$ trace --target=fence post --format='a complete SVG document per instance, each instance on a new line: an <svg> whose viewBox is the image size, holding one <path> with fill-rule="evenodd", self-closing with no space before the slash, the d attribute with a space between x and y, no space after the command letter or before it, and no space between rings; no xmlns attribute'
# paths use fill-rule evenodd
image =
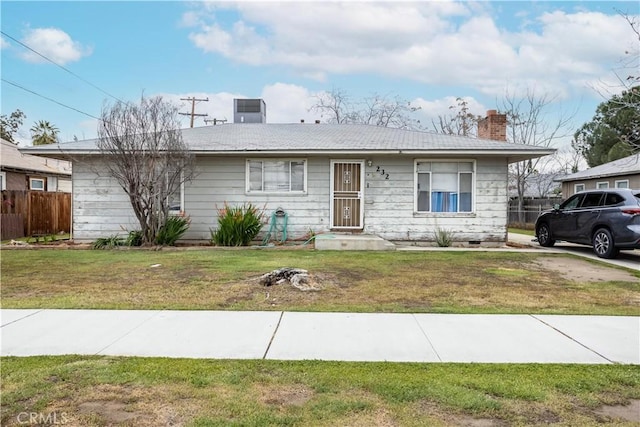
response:
<svg viewBox="0 0 640 427"><path fill-rule="evenodd" d="M27 192L26 203L26 223L27 225L26 236L31 236L32 224L31 225L32 220L31 209L32 203L31 199L32 195L31 192Z"/></svg>

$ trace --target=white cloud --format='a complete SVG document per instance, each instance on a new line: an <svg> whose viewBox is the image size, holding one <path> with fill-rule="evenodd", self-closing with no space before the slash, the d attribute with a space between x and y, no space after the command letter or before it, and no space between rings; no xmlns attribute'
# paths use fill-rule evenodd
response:
<svg viewBox="0 0 640 427"><path fill-rule="evenodd" d="M459 100L455 97L451 96L447 96L439 99L429 100L420 97L411 101L411 106L419 108L416 114L420 121L422 127L431 131L435 130L433 124L438 123L439 117L445 118L455 116L458 111ZM472 97L463 97L460 99L467 103L468 112L471 114L484 117L486 113L487 109L483 104Z"/></svg>
<svg viewBox="0 0 640 427"><path fill-rule="evenodd" d="M511 31L499 26L487 5L471 3L449 2L384 3L380 2L286 2L280 6L270 2L243 2L212 9L206 4L186 13L182 18L196 25L189 37L195 45L206 52L218 54L238 62L258 66L288 66L302 76L323 80L330 74L368 73L408 79L429 84L469 86L489 95L500 95L508 81L536 85L539 89L563 95L567 92L588 90L581 82L608 78L614 65L637 39L622 17L595 12L563 12L519 14L511 19L521 19L520 30ZM234 8L233 20L223 19L224 8Z"/></svg>
<svg viewBox="0 0 640 427"><path fill-rule="evenodd" d="M0 49L10 48L9 47L11 46L9 42L8 42L2 37L0 37Z"/></svg>
<svg viewBox="0 0 640 427"><path fill-rule="evenodd" d="M316 103L316 99L313 94L307 89L301 86L291 84L279 83L265 86L262 91L262 96L267 106L267 123L299 123L302 119L307 123L312 123L316 119L321 119L317 113L310 111L312 106Z"/></svg>
<svg viewBox="0 0 640 427"><path fill-rule="evenodd" d="M201 25L204 23L200 20L200 16L197 12L193 11L188 11L183 14L179 23L180 26L185 27L195 27L199 25Z"/></svg>
<svg viewBox="0 0 640 427"><path fill-rule="evenodd" d="M92 51L91 48L83 46L79 42L73 41L67 33L57 28L37 28L35 29L30 29L23 38L22 42L34 50L47 57L53 61L61 65L71 62L77 61L84 56L90 55ZM47 62L42 57L30 51L25 51L21 56L25 61L36 63Z"/></svg>

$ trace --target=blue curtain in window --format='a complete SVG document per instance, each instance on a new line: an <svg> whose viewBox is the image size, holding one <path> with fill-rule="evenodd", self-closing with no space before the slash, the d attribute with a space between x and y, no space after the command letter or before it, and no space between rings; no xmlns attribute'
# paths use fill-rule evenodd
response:
<svg viewBox="0 0 640 427"><path fill-rule="evenodd" d="M442 192L432 192L432 199L431 203L433 212L443 212L444 204L444 193Z"/></svg>
<svg viewBox="0 0 640 427"><path fill-rule="evenodd" d="M447 207L447 212L457 212L458 200L458 194L456 193L449 193L449 203Z"/></svg>
<svg viewBox="0 0 640 427"><path fill-rule="evenodd" d="M458 194L454 192L432 192L432 212L457 212Z"/></svg>

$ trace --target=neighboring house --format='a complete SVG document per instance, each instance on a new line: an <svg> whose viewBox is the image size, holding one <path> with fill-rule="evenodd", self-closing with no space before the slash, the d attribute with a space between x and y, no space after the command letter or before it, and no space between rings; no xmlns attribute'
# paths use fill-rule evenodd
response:
<svg viewBox="0 0 640 427"><path fill-rule="evenodd" d="M72 178L71 162L49 158L45 158L27 154L22 154L17 146L0 138L0 190L16 190L23 191L27 190L57 192L71 192L72 186Z"/></svg>
<svg viewBox="0 0 640 427"><path fill-rule="evenodd" d="M525 198L549 198L558 197L561 190L558 181L566 175L563 173L535 173L527 177L524 195ZM512 174L509 178L509 198L517 198L518 194L517 189L517 182L515 177Z"/></svg>
<svg viewBox="0 0 640 427"><path fill-rule="evenodd" d="M250 203L265 209L267 217L280 208L288 213L288 236L293 239L314 233L337 232L374 234L390 241L433 242L436 228L451 230L457 244L502 243L506 241L508 196L507 181L509 163L539 157L553 153L552 149L481 139L364 125L235 123L182 130L183 140L196 157L197 177L182 186L179 207L192 221L184 240L209 241L211 229L217 228L217 209L227 203L231 205ZM93 139L50 146L28 147L21 151L53 158L74 158L73 236L76 241L87 241L139 228L126 195L102 165L102 156ZM506 126L506 120L497 120L498 126ZM505 134L499 131L488 129L490 134Z"/></svg>
<svg viewBox="0 0 640 427"><path fill-rule="evenodd" d="M621 188L625 188L640 189L640 152L631 156L620 159L607 163L557 179L562 183L562 194L565 199L578 192L590 189Z"/></svg>

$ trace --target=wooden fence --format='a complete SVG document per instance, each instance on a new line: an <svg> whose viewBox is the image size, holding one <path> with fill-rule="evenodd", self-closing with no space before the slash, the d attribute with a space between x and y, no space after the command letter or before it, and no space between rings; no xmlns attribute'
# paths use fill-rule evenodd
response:
<svg viewBox="0 0 640 427"><path fill-rule="evenodd" d="M508 222L510 226L514 226L535 223L536 219L544 210L551 209L554 205L562 202L562 198L538 198L536 199L525 199L524 201L522 210L518 210L518 203L517 199L510 200L508 212Z"/></svg>
<svg viewBox="0 0 640 427"><path fill-rule="evenodd" d="M32 191L18 191L4 190L2 194L1 217L1 240L27 236L56 234L61 232L69 233L71 229L71 193Z"/></svg>

